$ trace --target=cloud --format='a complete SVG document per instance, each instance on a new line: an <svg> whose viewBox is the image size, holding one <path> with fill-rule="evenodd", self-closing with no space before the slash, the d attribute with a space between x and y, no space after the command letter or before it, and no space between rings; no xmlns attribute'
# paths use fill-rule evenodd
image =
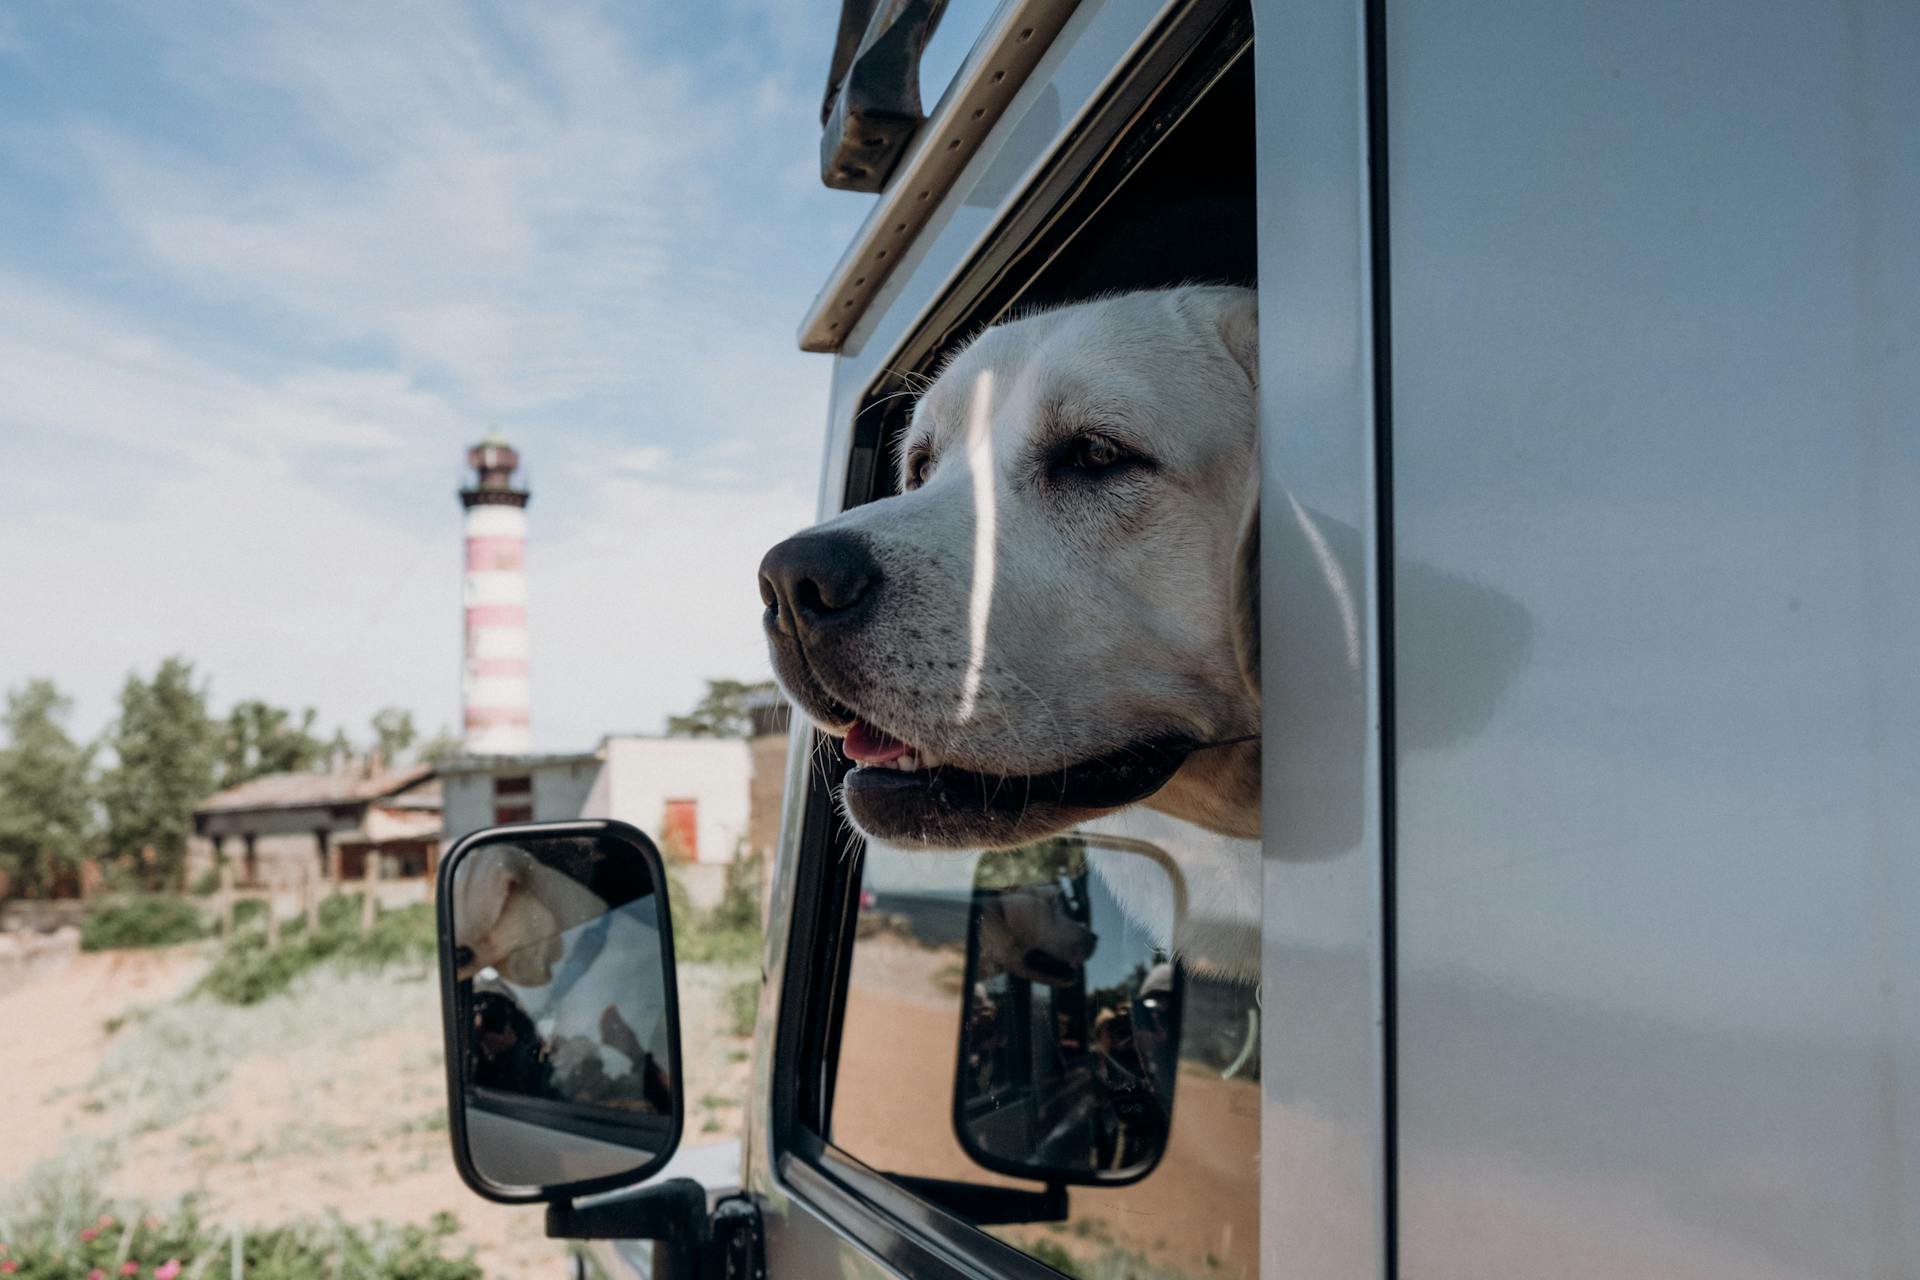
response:
<svg viewBox="0 0 1920 1280"><path fill-rule="evenodd" d="M200 659L222 700L249 695L320 707L324 717L358 727L379 705L411 705L429 726L458 719L459 513L451 496L465 444L496 420L520 446L536 482L531 553L536 745L577 749L609 729L652 728L697 697L703 677L764 672L753 570L766 546L811 518L828 364L793 351L792 329L831 253L796 272L791 244L832 244L858 211L786 180L815 143L808 97L831 25L807 26L819 47L791 51L780 6L727 5L709 45L648 41L671 8L620 22L595 4L484 7L451 2L304 6L237 0L151 29L152 59L177 97L164 127L136 94L120 110L68 107L0 139L18 154L59 155L90 245L113 270L50 277L24 240L0 246L0 421L13 453L0 482L0 540L18 569L0 685L47 673L77 692L88 731L107 718L119 679L175 650ZM191 104L207 127L178 125Z"/></svg>
<svg viewBox="0 0 1920 1280"><path fill-rule="evenodd" d="M650 475L662 471L671 460L671 451L663 445L642 445L621 450L608 459L607 466L610 471L635 475Z"/></svg>
<svg viewBox="0 0 1920 1280"><path fill-rule="evenodd" d="M726 166L755 163L756 105L767 83L719 93L683 59L659 50L639 57L625 34L587 7L551 5L503 11L512 38L505 47L483 33L472 8L450 3L410 5L235 5L229 36L173 55L175 74L217 105L244 112L264 93L293 104L296 128L246 167L95 126L73 136L116 217L155 267L207 299L245 305L315 338L385 343L409 372L451 380L491 415L516 415L632 387L665 388L707 361L708 335L725 330L754 333L758 356L785 352L802 297L771 308L725 229L752 233L764 201L722 181Z"/></svg>
<svg viewBox="0 0 1920 1280"><path fill-rule="evenodd" d="M248 374L169 343L114 310L0 269L0 292L9 302L0 312L0 424L56 430L144 452L190 458L317 447L339 452L391 454L404 446L395 423L450 423L454 418L445 403L410 388L394 373L299 368L282 374Z"/></svg>
<svg viewBox="0 0 1920 1280"><path fill-rule="evenodd" d="M770 545L811 521L813 495L805 484L789 483L755 489L695 490L670 480L614 478L597 487L593 500L597 517L576 536L552 541L543 538L537 510L530 510L529 579L535 733L540 740L561 745L586 745L603 731L660 730L664 714L693 706L707 677L765 678L769 671L761 629L756 567Z"/></svg>

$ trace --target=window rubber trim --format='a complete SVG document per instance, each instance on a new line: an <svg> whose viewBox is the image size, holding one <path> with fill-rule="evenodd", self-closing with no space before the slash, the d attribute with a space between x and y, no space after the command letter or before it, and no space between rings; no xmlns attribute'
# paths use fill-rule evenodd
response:
<svg viewBox="0 0 1920 1280"><path fill-rule="evenodd" d="M805 1143L780 1158L781 1179L812 1206L900 1274L931 1280L1059 1280L1061 1273L1013 1245L999 1239L901 1188L886 1176L809 1134Z"/></svg>

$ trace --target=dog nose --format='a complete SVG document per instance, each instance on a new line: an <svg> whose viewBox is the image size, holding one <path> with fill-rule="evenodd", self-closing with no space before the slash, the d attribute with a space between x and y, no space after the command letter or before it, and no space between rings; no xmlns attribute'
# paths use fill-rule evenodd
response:
<svg viewBox="0 0 1920 1280"><path fill-rule="evenodd" d="M768 606L767 626L797 637L803 633L862 621L884 577L863 536L834 532L801 533L778 544L767 553L759 567L759 583L763 602Z"/></svg>

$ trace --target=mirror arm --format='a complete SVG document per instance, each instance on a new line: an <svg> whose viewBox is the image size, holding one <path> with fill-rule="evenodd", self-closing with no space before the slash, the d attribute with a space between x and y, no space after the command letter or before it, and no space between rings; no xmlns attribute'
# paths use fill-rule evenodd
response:
<svg viewBox="0 0 1920 1280"><path fill-rule="evenodd" d="M712 1240L706 1191L702 1184L691 1178L673 1178L620 1197L583 1205L561 1200L549 1203L545 1229L548 1238L599 1240L624 1239L654 1239L684 1257L693 1257Z"/></svg>
<svg viewBox="0 0 1920 1280"><path fill-rule="evenodd" d="M977 1226L1066 1221L1069 1215L1067 1190L1064 1184L1050 1182L1040 1191L889 1173L884 1176L917 1197L932 1202Z"/></svg>

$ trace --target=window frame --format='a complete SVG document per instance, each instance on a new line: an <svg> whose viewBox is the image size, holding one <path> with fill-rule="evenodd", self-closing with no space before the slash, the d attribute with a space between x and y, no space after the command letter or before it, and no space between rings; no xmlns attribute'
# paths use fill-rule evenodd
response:
<svg viewBox="0 0 1920 1280"><path fill-rule="evenodd" d="M779 1181L849 1236L901 1272L944 1280L1059 1280L1055 1269L897 1184L827 1140L866 845L831 802L847 764L811 734L813 766L792 852L795 869L770 1078L768 1151ZM894 493L887 455L909 401L894 397L914 373L924 372L960 338L1013 310L1060 252L1096 219L1109 199L1223 78L1253 56L1252 6L1244 0L1195 0L1169 15L1140 47L1088 117L1070 130L1034 185L1011 200L987 245L915 324L856 403L837 513Z"/></svg>

